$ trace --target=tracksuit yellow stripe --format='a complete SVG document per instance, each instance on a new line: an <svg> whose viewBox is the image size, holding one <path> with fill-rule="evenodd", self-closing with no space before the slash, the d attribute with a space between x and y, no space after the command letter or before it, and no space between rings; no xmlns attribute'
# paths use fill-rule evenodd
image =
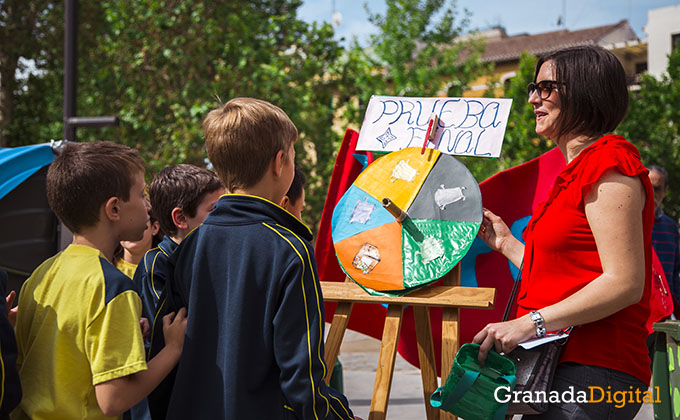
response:
<svg viewBox="0 0 680 420"><path fill-rule="evenodd" d="M146 257L148 253L153 251L157 249L159 249L159 247L156 247L151 249L146 252L143 258L145 270L148 271L148 268L147 261Z"/></svg>
<svg viewBox="0 0 680 420"><path fill-rule="evenodd" d="M316 387L314 383L312 371L311 343L309 321L309 315L307 309L307 299L304 284L304 273L305 265L304 260L301 255L292 243L288 239L275 229L263 222L262 224L272 230L288 243L299 257L302 263L303 269L301 279L301 285L302 289L306 320L307 332L308 355L309 365L309 375L312 388L313 399L312 399L314 415L317 420L318 418L316 411ZM323 398L326 399L327 407L331 405L325 397ZM326 411L328 412L328 407Z"/></svg>
<svg viewBox="0 0 680 420"><path fill-rule="evenodd" d="M322 326L324 321L321 317L321 313L320 309L321 305L315 277L314 270L312 270L312 276L314 280L314 284L317 302L318 313L320 321L319 326L319 331L320 337L323 337L323 333ZM308 249L304 241L296 234L289 229L284 226L278 224L276 225L286 230L296 237L300 242L306 251L307 257L310 267L312 267L312 263L310 254ZM325 377L327 368L324 361L321 358L321 351L320 347L321 343L321 339L319 340L318 351L319 359L324 369L324 373L323 377ZM344 404L336 397L330 394L330 397L338 401L345 412L348 418L352 418L351 417ZM332 406L331 407L338 417L342 417Z"/></svg>
<svg viewBox="0 0 680 420"><path fill-rule="evenodd" d="M152 267L150 272L150 276L151 286L154 293L157 299L161 298L160 297L155 287L154 280L153 280L155 265L156 260L160 254L156 252L156 256L155 254L152 264Z"/></svg>
<svg viewBox="0 0 680 420"><path fill-rule="evenodd" d="M240 196L254 198L268 203L287 213L298 220L297 217L292 214L278 204L259 196L252 195L246 194L234 194L228 193L224 195L219 198L226 196ZM303 223L301 222L305 228L309 231L309 232L311 236L312 232L310 228Z"/></svg>

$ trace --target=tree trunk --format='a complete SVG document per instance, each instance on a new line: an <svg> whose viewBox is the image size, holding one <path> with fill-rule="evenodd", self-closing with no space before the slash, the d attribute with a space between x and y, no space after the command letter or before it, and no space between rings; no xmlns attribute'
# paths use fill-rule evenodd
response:
<svg viewBox="0 0 680 420"><path fill-rule="evenodd" d="M2 64L0 67L0 147L8 147L8 141L6 135L6 129L13 120L14 114L14 91L16 83L15 76L18 61L18 57L8 56L4 56L0 58Z"/></svg>

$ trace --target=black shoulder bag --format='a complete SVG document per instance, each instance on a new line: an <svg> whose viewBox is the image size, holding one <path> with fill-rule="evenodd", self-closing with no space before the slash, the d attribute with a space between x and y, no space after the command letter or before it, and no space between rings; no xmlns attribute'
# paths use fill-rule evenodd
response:
<svg viewBox="0 0 680 420"><path fill-rule="evenodd" d="M567 342L568 336L563 339L546 343L528 350L519 346L507 355L516 365L516 380L515 391L523 395L528 391L533 397L533 401L540 391L540 401L535 401L530 403L510 401L506 415L527 414L539 414L547 411L549 405L547 397L551 389L552 382L562 349ZM516 302L522 275L522 265L521 265L503 316L503 321L507 321L513 306Z"/></svg>

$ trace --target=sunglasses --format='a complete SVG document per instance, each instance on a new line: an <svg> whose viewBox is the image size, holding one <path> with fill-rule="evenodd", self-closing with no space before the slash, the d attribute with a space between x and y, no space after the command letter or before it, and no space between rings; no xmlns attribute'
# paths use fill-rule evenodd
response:
<svg viewBox="0 0 680 420"><path fill-rule="evenodd" d="M565 86L565 83L549 80L544 80L538 83L532 82L528 84L528 95L530 96L534 91L538 91L539 97L543 100L547 100L550 96L553 90L557 90L557 88L561 86Z"/></svg>

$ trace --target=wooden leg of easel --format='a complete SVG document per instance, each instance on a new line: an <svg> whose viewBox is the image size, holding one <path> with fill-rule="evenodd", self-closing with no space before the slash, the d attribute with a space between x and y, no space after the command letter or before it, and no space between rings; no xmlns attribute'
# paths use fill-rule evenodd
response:
<svg viewBox="0 0 680 420"><path fill-rule="evenodd" d="M418 347L418 352L422 379L425 405L426 411L426 418L429 420L439 420L439 414L440 410L430 405L430 397L437 387L437 376L431 326L429 311L428 307L420 306L414 306L413 308Z"/></svg>
<svg viewBox="0 0 680 420"><path fill-rule="evenodd" d="M330 381L334 367L339 351L348 323L353 305L353 302L342 302L337 305L325 344L325 361L327 369L324 379L325 383L328 385Z"/></svg>
<svg viewBox="0 0 680 420"><path fill-rule="evenodd" d="M387 311L377 369L369 415L369 420L382 420L386 419L386 415L388 402L394 370L395 360L403 313L403 305L398 305L390 304Z"/></svg>
<svg viewBox="0 0 680 420"><path fill-rule="evenodd" d="M441 365L442 369L441 374L441 379L443 385L447 377L453 363L453 360L458 349L459 325L459 308L443 308L442 331L442 361ZM441 411L441 420L454 420L456 417L448 413Z"/></svg>
<svg viewBox="0 0 680 420"><path fill-rule="evenodd" d="M442 346L441 380L443 385L449 373L459 346L459 308L443 308L442 313ZM447 275L444 279L443 283L447 286L456 286L460 285L460 264L457 264ZM442 411L441 416L441 420L455 420L457 417Z"/></svg>

